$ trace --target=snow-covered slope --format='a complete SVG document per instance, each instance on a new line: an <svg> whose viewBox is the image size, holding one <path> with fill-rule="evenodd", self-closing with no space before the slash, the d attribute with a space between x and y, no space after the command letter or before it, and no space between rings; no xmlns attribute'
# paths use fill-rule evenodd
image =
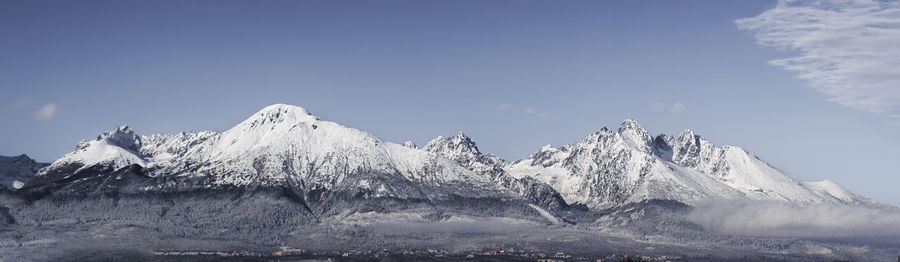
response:
<svg viewBox="0 0 900 262"><path fill-rule="evenodd" d="M39 175L48 171L57 170L66 167L76 166L80 169L96 165L102 165L111 167L116 169L133 164L146 165L143 155L140 152L142 145L141 138L137 135L127 126L119 126L113 130L102 133L92 140L84 140L78 143L76 150L65 155L40 172Z"/></svg>
<svg viewBox="0 0 900 262"><path fill-rule="evenodd" d="M717 147L691 131L686 129L677 137L671 138L661 134L656 141L657 155L664 159L685 167L697 170L741 192L751 199L781 200L803 204L822 202L830 202L830 199L825 199L807 189L801 184L780 172L744 149L734 146L725 146Z"/></svg>
<svg viewBox="0 0 900 262"><path fill-rule="evenodd" d="M684 131L677 137L662 135L652 138L635 120L627 119L616 132L604 128L575 144L555 148L547 146L530 156L503 167L512 175L518 177L533 177L552 185L570 202L580 202L596 207L605 207L637 202L648 199L668 199L691 203L710 198L742 198L785 201L798 204L828 203L843 204L876 204L871 200L849 192L832 183L825 182L801 184L777 170L744 149L733 146L716 146L689 130Z"/></svg>
<svg viewBox="0 0 900 262"><path fill-rule="evenodd" d="M803 187L816 194L821 199L830 200L830 202L873 207L879 207L893 209L898 208L872 200L866 197L852 192L829 180L822 180L824 181L810 182L802 182Z"/></svg>
<svg viewBox="0 0 900 262"><path fill-rule="evenodd" d="M39 170L47 165L46 163L39 163L24 154L22 155L10 157L6 156L0 156L0 187L2 187L10 190L20 188L36 174Z"/></svg>

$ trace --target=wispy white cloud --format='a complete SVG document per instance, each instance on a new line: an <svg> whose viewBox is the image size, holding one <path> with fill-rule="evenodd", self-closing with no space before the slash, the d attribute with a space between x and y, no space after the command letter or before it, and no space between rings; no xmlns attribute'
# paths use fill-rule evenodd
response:
<svg viewBox="0 0 900 262"><path fill-rule="evenodd" d="M782 0L776 7L755 17L736 20L738 27L755 33L759 44L798 51L799 56L775 60L769 63L799 73L798 77L808 81L812 87L824 93L834 102L865 111L895 115L900 111L900 39L900 2L863 0L830 0L808 1Z"/></svg>
<svg viewBox="0 0 900 262"><path fill-rule="evenodd" d="M533 108L527 108L522 111L526 114L535 114L538 112Z"/></svg>
<svg viewBox="0 0 900 262"><path fill-rule="evenodd" d="M51 103L46 105L45 105L35 112L33 114L32 119L34 120L41 121L45 121L50 119L54 117L54 116L58 110L57 106L55 104Z"/></svg>
<svg viewBox="0 0 900 262"><path fill-rule="evenodd" d="M499 110L508 110L512 108L512 104L510 103L505 103L498 105L495 107Z"/></svg>

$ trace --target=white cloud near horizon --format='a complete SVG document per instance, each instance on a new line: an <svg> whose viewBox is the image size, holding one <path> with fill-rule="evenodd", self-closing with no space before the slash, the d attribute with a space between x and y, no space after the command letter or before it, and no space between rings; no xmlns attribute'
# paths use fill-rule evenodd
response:
<svg viewBox="0 0 900 262"><path fill-rule="evenodd" d="M54 103L50 103L50 104L45 105L38 110L33 114L32 119L38 121L45 121L50 119L54 117L54 116L58 110L58 108Z"/></svg>
<svg viewBox="0 0 900 262"><path fill-rule="evenodd" d="M895 116L900 112L900 40L900 2L881 2L869 0L829 0L809 1L781 0L776 7L754 17L735 20L739 29L754 32L759 44L798 52L798 56L770 61L770 63L786 70L798 73L799 78L808 81L811 87L826 94L831 101L856 109Z"/></svg>

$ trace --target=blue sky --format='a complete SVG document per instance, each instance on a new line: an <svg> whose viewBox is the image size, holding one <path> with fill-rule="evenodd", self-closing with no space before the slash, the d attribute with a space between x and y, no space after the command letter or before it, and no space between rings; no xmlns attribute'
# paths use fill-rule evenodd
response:
<svg viewBox="0 0 900 262"><path fill-rule="evenodd" d="M474 139L482 150L511 160L531 154L544 144L572 144L603 126L616 127L625 118L634 118L652 133L676 134L688 128L718 144L741 145L800 181L831 179L848 188L882 201L900 205L900 151L897 78L896 62L865 55L896 57L881 44L895 36L894 12L883 12L868 16L849 11L870 9L847 6L849 17L865 17L889 31L869 31L865 38L847 34L854 26L832 32L778 31L786 26L802 27L803 22L783 19L793 13L814 10L817 4L793 3L795 7L770 1L179 1L1 1L0 6L0 144L0 155L27 154L41 161L50 161L72 150L77 142L126 123L142 134L171 133L187 130L225 130L269 103L286 103L302 106L318 116L370 132L390 142L411 140L421 145L434 137L462 131ZM825 56L847 45L858 48L844 56ZM847 20L825 18L845 26Z"/></svg>

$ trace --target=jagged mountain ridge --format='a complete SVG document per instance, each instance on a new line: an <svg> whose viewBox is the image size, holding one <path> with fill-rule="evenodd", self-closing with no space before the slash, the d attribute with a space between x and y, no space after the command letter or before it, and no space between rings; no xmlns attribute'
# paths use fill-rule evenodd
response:
<svg viewBox="0 0 900 262"><path fill-rule="evenodd" d="M580 202L592 207L610 207L652 199L669 199L691 204L710 198L770 200L784 201L802 205L819 203L881 205L874 201L827 182L801 183L787 176L742 148L733 146L716 146L687 129L676 137L661 135L652 138L635 120L627 119L615 131L603 128L577 143L556 148L548 145L531 155L504 166L508 173L516 177L534 177L552 186L562 194L568 202Z"/></svg>
<svg viewBox="0 0 900 262"><path fill-rule="evenodd" d="M382 141L368 133L315 117L300 107L277 104L266 107L234 127L221 133L208 131L139 136L126 126L102 134L93 140L80 142L76 150L64 156L39 172L43 184L55 177L59 180L85 169L102 165L107 172L135 165L141 167L140 173L150 178L139 189L146 191L175 191L227 187L266 187L281 186L295 189L307 198L317 199L334 192L365 198L384 198L446 200L459 196L520 200L553 210L579 203L595 208L605 208L652 199L670 199L690 204L709 198L743 198L785 201L800 204L823 203L850 204L874 204L871 200L827 182L798 183L739 147L714 145L688 130L673 138L663 135L652 137L634 120L628 119L615 131L603 128L577 143L556 148L547 145L527 158L511 162L480 152L472 140L461 133L451 137L438 137L420 149L410 142L398 144Z"/></svg>

